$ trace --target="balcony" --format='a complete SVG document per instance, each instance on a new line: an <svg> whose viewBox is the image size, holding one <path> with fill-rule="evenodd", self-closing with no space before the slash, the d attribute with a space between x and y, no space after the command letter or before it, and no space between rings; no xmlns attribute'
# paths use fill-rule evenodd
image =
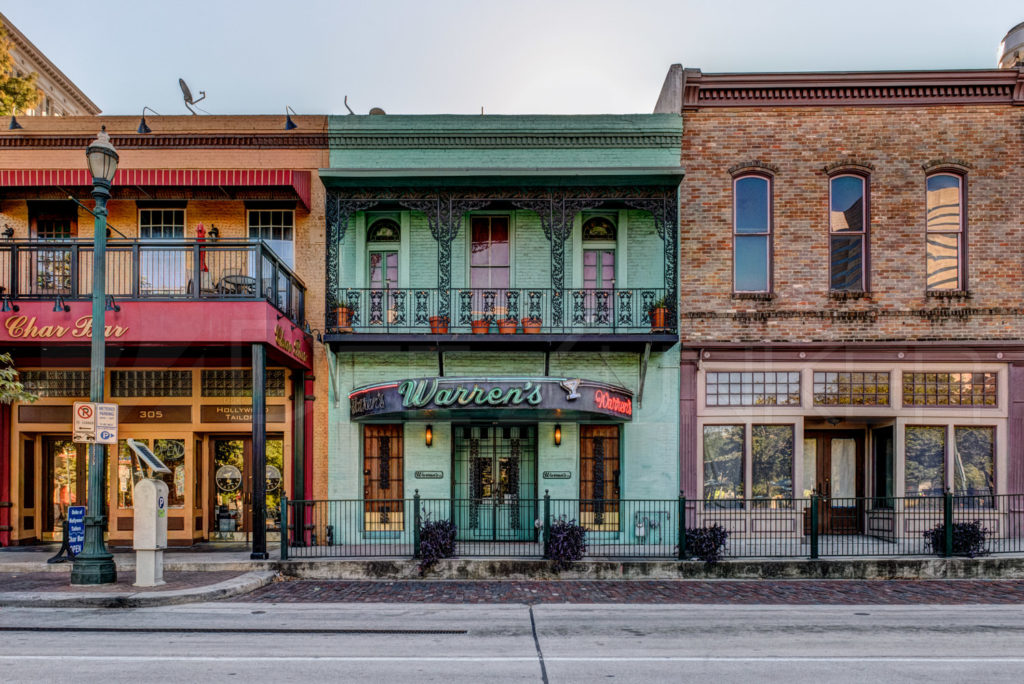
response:
<svg viewBox="0 0 1024 684"><path fill-rule="evenodd" d="M439 342L464 343L476 346L550 346L554 343L567 342L600 347L650 343L656 348L665 349L678 340L674 306L661 307L667 292L659 288L585 289L453 289L421 288L387 289L343 288L335 296L339 306L328 314L327 341L352 346L435 344Z"/></svg>
<svg viewBox="0 0 1024 684"><path fill-rule="evenodd" d="M305 324L305 285L264 242L241 240L193 241L109 240L106 252L106 293L121 301L267 301L298 327ZM94 248L92 241L0 241L0 296L10 302L21 300L62 300L69 302L91 298Z"/></svg>

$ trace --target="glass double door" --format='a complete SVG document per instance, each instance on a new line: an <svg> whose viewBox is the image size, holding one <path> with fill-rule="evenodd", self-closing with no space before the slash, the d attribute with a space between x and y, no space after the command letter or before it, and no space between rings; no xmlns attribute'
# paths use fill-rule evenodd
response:
<svg viewBox="0 0 1024 684"><path fill-rule="evenodd" d="M74 444L68 435L43 438L44 487L43 491L44 503L42 535L44 539L60 540L62 536L62 526L67 517L68 506L86 506L87 494L87 451L85 445Z"/></svg>
<svg viewBox="0 0 1024 684"><path fill-rule="evenodd" d="M252 470L252 440L248 437L217 437L211 439L212 496L210 537L215 540L226 540L249 541L252 530L253 475ZM280 499L283 488L283 440L279 437L268 437L266 441L266 522L268 532L279 531L280 511Z"/></svg>
<svg viewBox="0 0 1024 684"><path fill-rule="evenodd" d="M538 514L536 475L537 434L536 425L457 425L453 427L454 435L454 496L455 516L459 539L465 541L532 541L536 537L534 522Z"/></svg>
<svg viewBox="0 0 1024 684"><path fill-rule="evenodd" d="M863 531L864 463L864 433L857 431L806 431L804 437L803 474L803 491L805 498L814 494L819 495L818 532L822 534L857 534ZM804 529L809 532L809 509Z"/></svg>

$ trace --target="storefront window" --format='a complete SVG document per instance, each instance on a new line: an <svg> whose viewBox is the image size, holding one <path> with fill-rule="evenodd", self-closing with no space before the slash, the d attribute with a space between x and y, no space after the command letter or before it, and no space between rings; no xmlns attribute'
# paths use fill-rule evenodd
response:
<svg viewBox="0 0 1024 684"><path fill-rule="evenodd" d="M906 439L905 476L905 493L907 497L924 496L942 496L944 488L944 466L946 443L946 426L907 426L905 434Z"/></svg>
<svg viewBox="0 0 1024 684"><path fill-rule="evenodd" d="M168 485L168 508L184 508L186 480L185 471L185 442L181 439L158 439L151 443L154 454L170 469L171 473L159 475L157 479L161 479ZM119 444L117 474L118 507L122 509L130 509L133 505L134 486L143 476L125 440L121 440ZM135 440L150 447L150 440Z"/></svg>
<svg viewBox="0 0 1024 684"><path fill-rule="evenodd" d="M706 406L716 406L800 405L800 372L708 372L706 376Z"/></svg>
<svg viewBox="0 0 1024 684"><path fill-rule="evenodd" d="M136 466L132 451L128 446L126 440L119 440L118 445L117 474L117 504L119 509L131 509L133 505L134 486L142 476L142 472ZM144 442L146 440L138 440Z"/></svg>
<svg viewBox="0 0 1024 684"><path fill-rule="evenodd" d="M964 503L974 506L991 506L991 500L984 497L992 497L995 493L993 467L994 469L994 427L963 427L957 426L955 430L955 445L953 467L954 495L977 497Z"/></svg>
<svg viewBox="0 0 1024 684"><path fill-rule="evenodd" d="M752 494L755 499L767 499L771 502L758 502L759 506L775 508L792 506L793 486L794 430L792 425L753 425L751 433L752 459Z"/></svg>
<svg viewBox="0 0 1024 684"><path fill-rule="evenodd" d="M744 425L706 425L704 429L704 489L703 494L705 499L724 500L744 499L743 475Z"/></svg>

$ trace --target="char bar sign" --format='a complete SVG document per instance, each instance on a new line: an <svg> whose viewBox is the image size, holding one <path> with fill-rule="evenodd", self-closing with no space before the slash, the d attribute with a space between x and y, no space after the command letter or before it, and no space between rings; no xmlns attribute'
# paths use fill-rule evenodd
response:
<svg viewBox="0 0 1024 684"><path fill-rule="evenodd" d="M459 414L514 412L517 417L533 414L538 418L604 417L619 420L632 420L632 392L624 388L578 378L526 378L426 377L377 384L356 389L349 394L351 419L359 419L392 416L410 418L451 416Z"/></svg>

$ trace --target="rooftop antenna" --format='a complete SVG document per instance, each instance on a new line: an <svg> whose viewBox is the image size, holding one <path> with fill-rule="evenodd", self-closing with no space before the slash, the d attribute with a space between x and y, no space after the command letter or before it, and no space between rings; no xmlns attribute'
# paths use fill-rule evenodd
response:
<svg viewBox="0 0 1024 684"><path fill-rule="evenodd" d="M354 115L355 113L349 106L347 102L347 95L345 95L344 98L344 104L350 115Z"/></svg>
<svg viewBox="0 0 1024 684"><path fill-rule="evenodd" d="M197 99L193 99L192 93L185 81L181 78L179 78L179 83L184 99L186 106L193 115L197 115L197 112L191 107L198 102L203 100L206 96L205 91L199 91L201 97Z"/></svg>

